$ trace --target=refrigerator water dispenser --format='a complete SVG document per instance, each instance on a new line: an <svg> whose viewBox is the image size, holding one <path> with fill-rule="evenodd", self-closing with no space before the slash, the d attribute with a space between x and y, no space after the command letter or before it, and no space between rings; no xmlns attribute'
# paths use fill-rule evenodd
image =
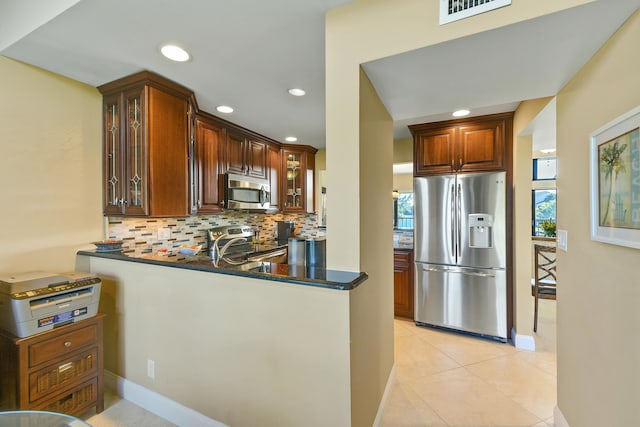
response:
<svg viewBox="0 0 640 427"><path fill-rule="evenodd" d="M493 216L489 214L476 214L468 214L469 234L469 248L492 248L493 246L492 230L493 222Z"/></svg>

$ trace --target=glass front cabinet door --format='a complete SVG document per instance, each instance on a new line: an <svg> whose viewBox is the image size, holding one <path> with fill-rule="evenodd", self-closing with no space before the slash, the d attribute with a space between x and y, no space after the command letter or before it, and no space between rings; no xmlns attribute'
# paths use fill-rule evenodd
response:
<svg viewBox="0 0 640 427"><path fill-rule="evenodd" d="M189 109L192 91L147 70L105 84L98 87L103 96L103 202L104 216L115 216L181 217L189 215L189 144L191 135Z"/></svg>
<svg viewBox="0 0 640 427"><path fill-rule="evenodd" d="M103 104L104 124L104 128L103 132L104 138L103 172L104 174L103 205L105 214L117 215L122 213L122 205L123 197L122 182L123 178L122 171L122 151L121 136L122 122L120 114L122 105L120 93L119 95L105 96Z"/></svg>
<svg viewBox="0 0 640 427"><path fill-rule="evenodd" d="M146 211L146 190L144 122L144 87L135 90L104 97L103 105L104 123L104 213L108 215L144 215Z"/></svg>
<svg viewBox="0 0 640 427"><path fill-rule="evenodd" d="M314 211L314 189L315 157L316 149L312 147L302 146L295 146L295 148L289 146L282 149L283 189L282 199L284 211L299 212L308 212L310 213Z"/></svg>
<svg viewBox="0 0 640 427"><path fill-rule="evenodd" d="M285 210L303 210L303 200L304 176L305 166L303 157L303 153L285 150L285 171L286 175L285 180L286 189L284 194L285 198Z"/></svg>

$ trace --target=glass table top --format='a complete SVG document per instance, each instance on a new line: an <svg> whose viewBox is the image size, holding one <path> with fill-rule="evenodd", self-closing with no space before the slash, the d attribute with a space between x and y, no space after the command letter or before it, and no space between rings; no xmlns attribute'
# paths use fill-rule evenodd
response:
<svg viewBox="0 0 640 427"><path fill-rule="evenodd" d="M0 412L0 426L5 427L91 427L91 425L82 420L69 415L51 412L41 411L12 411Z"/></svg>

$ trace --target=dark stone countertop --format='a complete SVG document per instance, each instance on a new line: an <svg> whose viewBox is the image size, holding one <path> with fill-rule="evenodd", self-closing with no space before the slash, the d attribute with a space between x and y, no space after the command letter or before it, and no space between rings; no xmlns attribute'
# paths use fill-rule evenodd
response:
<svg viewBox="0 0 640 427"><path fill-rule="evenodd" d="M249 262L242 265L232 265L222 261L217 268L208 256L204 255L189 256L183 255L162 256L152 255L131 256L121 252L102 252L83 250L77 252L77 255L95 257L169 267L246 277L283 282L302 285L320 287L338 290L352 290L368 279L367 273L363 272L358 273L301 266L267 262Z"/></svg>
<svg viewBox="0 0 640 427"><path fill-rule="evenodd" d="M414 247L412 243L394 243L394 250L403 250L410 251L414 249Z"/></svg>

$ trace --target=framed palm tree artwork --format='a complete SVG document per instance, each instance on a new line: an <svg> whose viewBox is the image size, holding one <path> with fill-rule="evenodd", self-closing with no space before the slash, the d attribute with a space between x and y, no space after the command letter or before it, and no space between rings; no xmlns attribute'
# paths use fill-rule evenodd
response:
<svg viewBox="0 0 640 427"><path fill-rule="evenodd" d="M640 248L640 106L617 118L591 134L591 238L598 241L636 248Z"/></svg>

